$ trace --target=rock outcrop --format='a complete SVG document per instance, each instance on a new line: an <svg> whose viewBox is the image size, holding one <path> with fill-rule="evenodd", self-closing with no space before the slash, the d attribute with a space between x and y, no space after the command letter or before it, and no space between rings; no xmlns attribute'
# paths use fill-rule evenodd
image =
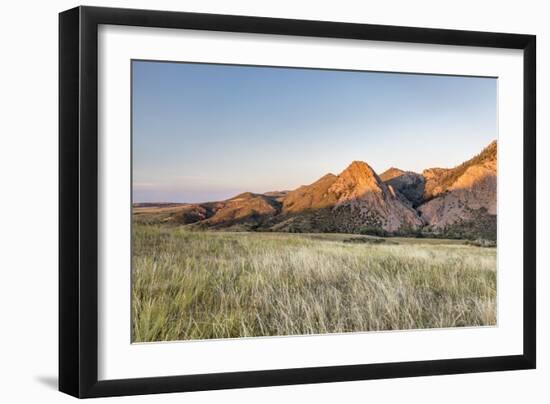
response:
<svg viewBox="0 0 550 404"><path fill-rule="evenodd" d="M437 180L432 179L434 185L430 199L418 207L419 212L426 223L429 231L440 232L452 232L457 225L462 231L469 226L473 229L479 228L481 223L490 227L483 233L493 233L496 238L497 190L497 145L494 141L477 156L455 168L445 171Z"/></svg>
<svg viewBox="0 0 550 404"><path fill-rule="evenodd" d="M410 202L413 207L416 207L424 201L424 196L426 181L423 175L410 171L405 171L392 167L380 175L380 178L388 185L405 197L406 201Z"/></svg>

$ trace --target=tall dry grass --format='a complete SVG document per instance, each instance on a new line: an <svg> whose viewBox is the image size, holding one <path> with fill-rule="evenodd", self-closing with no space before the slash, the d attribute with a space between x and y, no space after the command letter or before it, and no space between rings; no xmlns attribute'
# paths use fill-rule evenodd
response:
<svg viewBox="0 0 550 404"><path fill-rule="evenodd" d="M188 232L183 229L136 224L134 228L132 296L133 338L134 342L330 333L446 327L492 325L496 324L496 250L473 246L405 240L392 245L343 243L339 237L273 233Z"/></svg>

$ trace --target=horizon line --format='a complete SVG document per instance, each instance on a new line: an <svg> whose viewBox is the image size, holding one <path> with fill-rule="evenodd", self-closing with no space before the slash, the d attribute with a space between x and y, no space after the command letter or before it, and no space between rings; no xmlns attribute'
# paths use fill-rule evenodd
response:
<svg viewBox="0 0 550 404"><path fill-rule="evenodd" d="M485 146L476 154L465 160L461 163L456 164L451 167L432 167L426 168L419 172L400 168L394 165L390 166L379 174L370 164L363 160L354 160L345 167L339 174L335 174L332 172L325 173L312 182L307 184L302 184L294 188L278 189L269 188L269 190L261 192L255 191L243 191L223 199L218 199L192 202L170 201L133 201L134 184L132 181L132 200L131 202L132 206L136 204L150 204L154 205L169 204L202 204L226 201L244 193L251 193L257 195L266 195L267 193L282 192L291 192L301 187L310 185L322 178L328 175L333 175L338 177L340 175L354 162L358 161L367 164L375 173L378 177L391 169L396 169L406 173L414 173L422 176L424 171L432 169L444 169L451 170L472 159L481 153L493 143L498 143L498 137Z"/></svg>

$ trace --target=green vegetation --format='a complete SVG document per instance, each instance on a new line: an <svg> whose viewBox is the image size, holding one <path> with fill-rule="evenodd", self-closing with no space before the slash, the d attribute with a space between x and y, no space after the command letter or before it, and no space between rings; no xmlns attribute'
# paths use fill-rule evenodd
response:
<svg viewBox="0 0 550 404"><path fill-rule="evenodd" d="M328 333L444 327L491 325L496 324L496 249L468 245L457 240L394 238L386 242L348 242L354 238L369 238L369 236L341 234L240 233L187 230L183 227L136 224L134 226L132 289L132 338L134 342Z"/></svg>
<svg viewBox="0 0 550 404"><path fill-rule="evenodd" d="M458 221L446 227L442 230L440 235L447 238L468 240L472 241L477 240L487 245L496 246L497 230L497 216L487 214L487 210L484 208L476 210L468 210L470 211L474 219L466 222L462 221Z"/></svg>
<svg viewBox="0 0 550 404"><path fill-rule="evenodd" d="M359 230L359 234L369 235L374 236L382 237L386 237L390 236L390 233L386 231L382 228L378 226L365 226Z"/></svg>

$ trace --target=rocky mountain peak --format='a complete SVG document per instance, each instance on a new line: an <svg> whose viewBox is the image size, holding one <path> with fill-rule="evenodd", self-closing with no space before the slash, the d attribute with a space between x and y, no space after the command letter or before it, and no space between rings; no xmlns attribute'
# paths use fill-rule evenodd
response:
<svg viewBox="0 0 550 404"><path fill-rule="evenodd" d="M345 170L343 170L339 177L345 176L352 177L360 181L374 177L378 178L378 176L371 166L365 162L356 160L351 163Z"/></svg>
<svg viewBox="0 0 550 404"><path fill-rule="evenodd" d="M330 187L329 191L347 198L356 198L367 191L380 193L383 191L382 182L380 178L372 168L367 163L360 161L353 161L338 177L334 184Z"/></svg>
<svg viewBox="0 0 550 404"><path fill-rule="evenodd" d="M381 180L386 182L394 178L399 177L407 173L404 171L398 168L394 167L390 167L390 168L383 172L380 176Z"/></svg>
<svg viewBox="0 0 550 404"><path fill-rule="evenodd" d="M497 140L493 140L482 152L482 153L485 152L489 154L491 154L495 157L496 157L497 149Z"/></svg>

